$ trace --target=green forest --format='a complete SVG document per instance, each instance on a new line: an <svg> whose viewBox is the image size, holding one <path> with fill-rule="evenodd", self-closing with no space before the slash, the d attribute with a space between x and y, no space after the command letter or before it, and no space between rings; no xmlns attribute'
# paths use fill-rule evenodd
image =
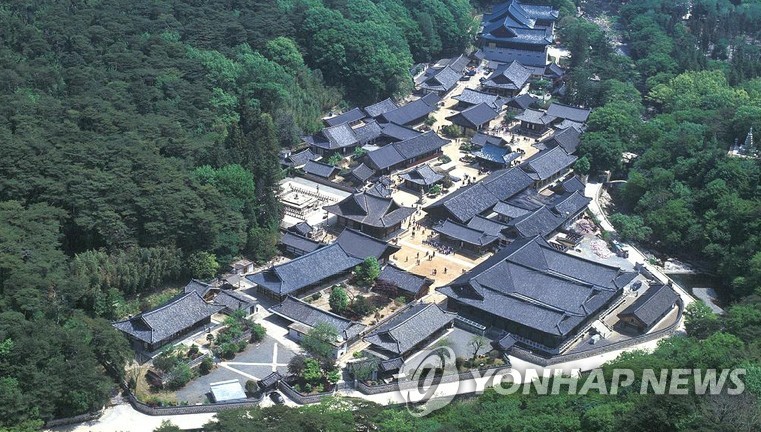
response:
<svg viewBox="0 0 761 432"><path fill-rule="evenodd" d="M132 352L109 322L151 306L150 293L167 284L211 276L241 254L263 263L274 255L281 210L274 195L280 177L278 150L298 144L299 136L319 130L324 112L408 94L413 89L409 72L416 63L458 54L470 43L477 23L472 9L487 6L462 0L35 0L0 4L0 353L0 431L37 430L47 420L97 410L109 399ZM499 396L492 392L454 404L424 419L412 419L404 411L362 402L327 401L317 406L224 412L208 431L266 430L503 431L757 431L761 385L761 198L759 160L727 157L727 149L737 139L742 141L752 125L761 132L761 3L742 0L592 2L614 14L631 57L618 54L598 26L575 15L571 1L554 1L564 14L557 33L572 53L566 102L594 107L580 151L595 174L608 169L627 183L616 197L616 213L611 218L624 239L699 263L724 281L723 296L734 303L720 319L697 306L688 311L688 336L668 339L653 354L631 353L604 367L655 368L690 367L747 368L746 393L740 398L622 394L618 396ZM624 150L639 155L630 165L620 162Z"/></svg>
<svg viewBox="0 0 761 432"><path fill-rule="evenodd" d="M373 103L385 97L406 95L412 87L409 71L415 63L461 52L469 42L474 22L467 0L296 1L174 0L38 0L0 4L0 322L0 428L35 429L48 419L71 416L102 407L131 354L124 339L108 323L154 305L150 293L168 283L180 283L190 277L210 277L241 254L263 263L274 255L281 212L275 193L280 178L279 149L297 144L301 135L319 130L324 113L336 107Z"/></svg>

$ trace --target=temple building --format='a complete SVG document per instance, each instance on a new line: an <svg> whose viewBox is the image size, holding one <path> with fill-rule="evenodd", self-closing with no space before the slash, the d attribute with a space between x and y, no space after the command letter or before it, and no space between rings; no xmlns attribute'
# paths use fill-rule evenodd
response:
<svg viewBox="0 0 761 432"><path fill-rule="evenodd" d="M491 13L484 14L482 22L482 28L478 38L485 59L503 63L508 63L516 61L528 66L544 66L548 63L547 49L554 39L554 24L558 17L558 11L549 6L545 6L521 3L517 0L511 0L493 7Z"/></svg>

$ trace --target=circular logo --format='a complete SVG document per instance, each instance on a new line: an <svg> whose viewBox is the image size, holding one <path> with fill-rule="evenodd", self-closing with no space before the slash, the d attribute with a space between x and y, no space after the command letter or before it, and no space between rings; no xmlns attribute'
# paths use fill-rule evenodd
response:
<svg viewBox="0 0 761 432"><path fill-rule="evenodd" d="M457 375L456 356L453 350L448 345L420 351L416 355L405 361L400 369L399 380L399 391L410 414L417 417L422 417L449 404L456 396L459 386L459 378L450 378Z"/></svg>

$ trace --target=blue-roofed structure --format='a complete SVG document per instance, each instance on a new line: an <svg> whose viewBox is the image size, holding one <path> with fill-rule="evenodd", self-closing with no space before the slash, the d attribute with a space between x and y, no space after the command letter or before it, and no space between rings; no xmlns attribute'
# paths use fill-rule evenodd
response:
<svg viewBox="0 0 761 432"><path fill-rule="evenodd" d="M490 169L501 169L510 167L512 163L521 157L521 153L511 151L510 147L504 147L491 144L487 144L482 147L471 152L472 155L477 159L479 163Z"/></svg>

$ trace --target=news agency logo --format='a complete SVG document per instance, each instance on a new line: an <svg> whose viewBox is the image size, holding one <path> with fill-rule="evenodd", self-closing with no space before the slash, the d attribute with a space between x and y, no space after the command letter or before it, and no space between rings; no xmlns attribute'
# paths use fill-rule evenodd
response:
<svg viewBox="0 0 761 432"><path fill-rule="evenodd" d="M456 356L453 350L447 345L421 351L416 355L405 361L399 371L400 385L399 391L405 402L405 406L410 414L416 417L422 417L446 406L454 399L459 388L459 380L453 380L449 382L442 382L444 377L457 374L456 361Z"/></svg>
<svg viewBox="0 0 761 432"><path fill-rule="evenodd" d="M622 391L638 392L642 394L671 395L713 395L726 394L732 396L742 394L746 388L743 378L746 374L746 369L719 370L711 369L647 369L637 372L630 369L612 369L607 377L602 369L595 369L583 374L580 369L566 371L562 369L528 369L521 371L505 367L481 371L473 370L468 381L473 381L466 391L481 394L487 388L493 388L498 394L507 395L520 392L524 394L555 395L561 394L584 395L590 392L605 395L616 395ZM443 346L421 352L404 363L399 374L399 391L410 415L421 417L446 406L453 401L464 381L460 381L456 364L456 355L451 348Z"/></svg>

